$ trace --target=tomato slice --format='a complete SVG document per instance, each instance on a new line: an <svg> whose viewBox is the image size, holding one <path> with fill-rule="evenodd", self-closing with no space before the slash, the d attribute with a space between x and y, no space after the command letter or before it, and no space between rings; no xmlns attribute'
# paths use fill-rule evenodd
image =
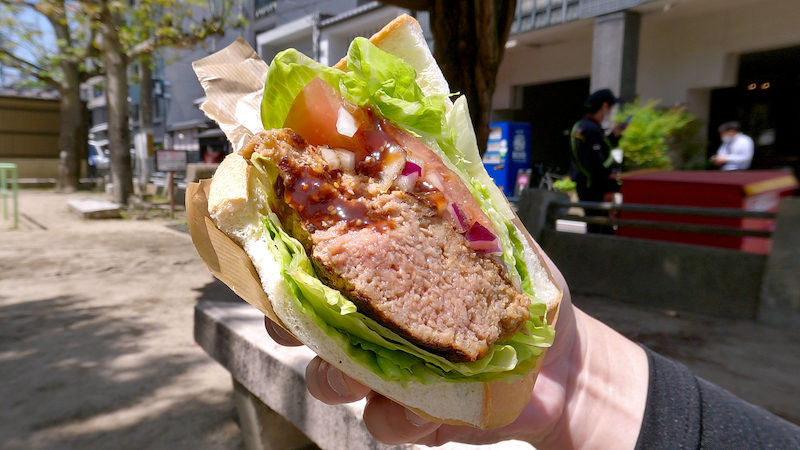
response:
<svg viewBox="0 0 800 450"><path fill-rule="evenodd" d="M375 113L351 103L338 94L334 88L320 78L314 78L300 93L291 107L284 126L292 129L312 145L346 149L354 153L358 172L377 178L391 161L389 149L398 146L403 149L407 158L423 168L420 180L426 182L442 195L441 204L437 203L438 211L453 221L457 229L470 229L477 222L494 234L494 226L462 180L442 162L441 158L417 138L393 125L385 119L376 117ZM342 107L350 114L357 129L351 136L343 135L337 125ZM463 217L456 217L453 206L457 207ZM396 173L403 172L401 167Z"/></svg>
<svg viewBox="0 0 800 450"><path fill-rule="evenodd" d="M386 122L383 126L384 131L400 146L406 150L409 159L422 167L422 174L421 178L429 183L443 194L448 204L457 206L466 217L463 217L464 222L463 226L467 228L473 223L478 222L488 230L494 233L494 227L491 221L480 207L477 201L459 176L448 168L442 161L440 157L421 141L415 137ZM451 220L458 221L457 216Z"/></svg>
<svg viewBox="0 0 800 450"><path fill-rule="evenodd" d="M342 148L360 155L365 154L362 136L357 132L350 137L340 133L337 127L337 121L339 120L340 108L344 108L352 115L357 128L367 121L364 111L343 98L326 82L316 77L303 88L295 100L284 123L284 127L290 128L302 137L310 144L318 146L326 145L332 148Z"/></svg>

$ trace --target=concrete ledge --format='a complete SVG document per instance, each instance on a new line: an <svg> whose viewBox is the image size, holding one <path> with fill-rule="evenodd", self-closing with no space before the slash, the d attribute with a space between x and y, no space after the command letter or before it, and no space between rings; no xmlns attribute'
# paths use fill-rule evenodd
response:
<svg viewBox="0 0 800 450"><path fill-rule="evenodd" d="M759 312L759 320L770 324L796 328L800 326L800 231L800 198L784 198L781 202L774 234L772 250L767 262L761 294L761 302Z"/></svg>
<svg viewBox="0 0 800 450"><path fill-rule="evenodd" d="M408 447L391 447L380 444L373 439L366 429L361 418L365 401L344 405L327 405L313 398L306 390L304 376L306 364L314 357L314 353L306 347L283 347L271 341L266 333L263 314L248 304L221 302L200 302L195 308L195 339L206 352L230 371L234 379L271 409L293 424L320 447L341 449L352 448L377 449L404 448Z"/></svg>
<svg viewBox="0 0 800 450"><path fill-rule="evenodd" d="M544 229L539 242L564 275L571 290L576 293L598 295L644 305L740 319L755 319L758 307L759 294L766 256L730 250L602 235L564 233Z"/></svg>
<svg viewBox="0 0 800 450"><path fill-rule="evenodd" d="M327 405L313 398L306 390L304 376L306 364L314 357L314 353L306 347L283 347L273 342L265 331L263 314L250 305L242 303L202 301L196 306L194 332L196 342L211 356L231 372L238 391L237 396L242 396L241 389L246 389L273 411L292 424L320 447L326 449L425 449L429 447L419 445L387 446L376 442L365 428L362 418L365 400L345 405ZM530 445L517 441L508 441L503 443L487 446L475 446L462 444L448 444L438 448L455 449L473 449L480 448L503 449L532 449ZM281 429L273 424L258 427L259 436L250 436L244 440L258 441L266 448L280 441L265 443L266 437L263 430ZM261 420L269 420L270 413L260 414ZM285 440L287 436L275 436Z"/></svg>
<svg viewBox="0 0 800 450"><path fill-rule="evenodd" d="M74 199L67 202L69 208L80 215L85 219L96 219L121 218L121 205L106 200L94 198L86 198L84 199Z"/></svg>

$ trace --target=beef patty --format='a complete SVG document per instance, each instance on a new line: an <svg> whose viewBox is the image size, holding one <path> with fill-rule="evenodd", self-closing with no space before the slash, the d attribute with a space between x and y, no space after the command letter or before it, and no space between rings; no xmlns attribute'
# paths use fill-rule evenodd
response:
<svg viewBox="0 0 800 450"><path fill-rule="evenodd" d="M347 164L347 155L326 148L307 145L300 136L288 129L265 131L255 136L240 153L247 159L256 151L278 170L274 188L283 202L276 212L285 228L304 245L321 279L350 298L360 311L400 334L416 344L453 361L475 361L484 356L494 343L508 338L518 331L529 317L529 300L509 279L500 260L491 254L477 252L469 247L464 235L432 203L430 185L420 192L402 189L390 184L402 171L405 159L384 165L381 171L358 172L358 164Z"/></svg>

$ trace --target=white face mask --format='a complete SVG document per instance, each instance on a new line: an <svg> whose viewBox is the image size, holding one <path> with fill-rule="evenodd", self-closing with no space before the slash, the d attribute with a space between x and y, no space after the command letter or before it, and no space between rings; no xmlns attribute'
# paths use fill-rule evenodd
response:
<svg viewBox="0 0 800 450"><path fill-rule="evenodd" d="M734 136L728 135L726 135L721 138L723 143L729 143L733 141Z"/></svg>
<svg viewBox="0 0 800 450"><path fill-rule="evenodd" d="M601 123L601 127L605 130L609 130L613 127L614 123L613 118L618 110L618 105L613 105L608 111L608 112Z"/></svg>

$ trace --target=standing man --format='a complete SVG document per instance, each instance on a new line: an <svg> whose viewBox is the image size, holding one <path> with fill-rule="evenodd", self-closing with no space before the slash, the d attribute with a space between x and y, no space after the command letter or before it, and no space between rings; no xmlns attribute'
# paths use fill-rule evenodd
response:
<svg viewBox="0 0 800 450"><path fill-rule="evenodd" d="M711 158L711 162L722 170L726 171L735 170L745 170L750 168L754 153L754 143L751 138L740 131L740 126L738 122L732 121L721 124L718 129L722 142L716 154Z"/></svg>
<svg viewBox="0 0 800 450"><path fill-rule="evenodd" d="M609 178L612 172L612 166L614 162L611 156L611 151L617 144L626 124L617 124L610 134L606 135L602 124L610 115L611 108L619 101L610 89L602 89L591 94L584 103L586 115L573 126L570 138L571 142L572 157L570 173L572 178L575 182L578 196L581 201L603 202L606 192L617 190L617 183ZM591 232L611 232L610 228L596 225L589 224L586 229ZM605 216L604 211L585 210L586 216Z"/></svg>

